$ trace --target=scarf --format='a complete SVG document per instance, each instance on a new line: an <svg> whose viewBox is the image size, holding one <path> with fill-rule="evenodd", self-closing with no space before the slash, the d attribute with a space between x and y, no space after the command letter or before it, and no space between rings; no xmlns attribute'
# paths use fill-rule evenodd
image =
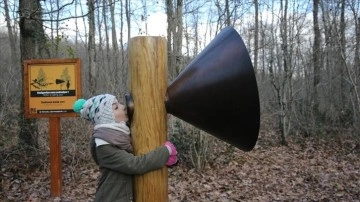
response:
<svg viewBox="0 0 360 202"><path fill-rule="evenodd" d="M125 122L120 122L122 123L103 124L99 124L94 127L93 139L94 138L98 138L103 140L114 146L118 147L120 149L125 150L130 153L133 153L133 149L131 144L130 131L129 127L127 126Z"/></svg>

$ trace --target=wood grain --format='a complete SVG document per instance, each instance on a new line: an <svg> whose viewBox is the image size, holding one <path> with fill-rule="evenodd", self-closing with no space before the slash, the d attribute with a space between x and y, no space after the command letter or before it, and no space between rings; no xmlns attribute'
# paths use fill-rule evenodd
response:
<svg viewBox="0 0 360 202"><path fill-rule="evenodd" d="M140 36L131 39L129 45L129 75L130 81L129 85L134 101L134 112L131 127L134 151L137 156L148 152L164 144L167 138L167 128L166 111L164 101L167 85L167 53L166 40L161 37ZM168 201L168 176L167 167L135 177L134 189L135 193L135 201L139 202L146 201Z"/></svg>

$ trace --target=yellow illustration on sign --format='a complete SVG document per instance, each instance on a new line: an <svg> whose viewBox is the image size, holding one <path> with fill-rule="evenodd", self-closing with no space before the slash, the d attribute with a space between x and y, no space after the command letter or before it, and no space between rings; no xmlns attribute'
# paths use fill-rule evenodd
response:
<svg viewBox="0 0 360 202"><path fill-rule="evenodd" d="M29 113L32 114L63 113L73 112L72 107L73 103L77 100L76 89L77 89L76 82L76 63L63 63L61 64L29 64L28 68L29 80Z"/></svg>
<svg viewBox="0 0 360 202"><path fill-rule="evenodd" d="M60 66L56 64L50 65L52 64L46 64L42 65L30 65L30 91L55 90L75 90L75 64L63 64Z"/></svg>

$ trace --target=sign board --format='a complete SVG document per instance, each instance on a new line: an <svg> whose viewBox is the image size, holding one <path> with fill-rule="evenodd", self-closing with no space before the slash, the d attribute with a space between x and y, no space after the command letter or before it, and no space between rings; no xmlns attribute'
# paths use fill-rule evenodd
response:
<svg viewBox="0 0 360 202"><path fill-rule="evenodd" d="M25 105L25 116L28 118L61 117L72 117L77 115L73 110L73 104L81 95L81 86L80 59L38 59L36 60L28 60L24 61Z"/></svg>

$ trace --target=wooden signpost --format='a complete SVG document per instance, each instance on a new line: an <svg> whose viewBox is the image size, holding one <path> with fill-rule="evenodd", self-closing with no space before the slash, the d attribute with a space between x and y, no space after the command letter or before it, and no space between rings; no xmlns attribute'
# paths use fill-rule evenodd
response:
<svg viewBox="0 0 360 202"><path fill-rule="evenodd" d="M135 107L131 125L132 136L134 151L136 155L147 153L155 148L164 144L167 138L167 115L164 103L164 98L167 86L167 51L166 40L160 37L140 36L131 39L129 45L129 61L130 87ZM135 201L140 202L154 201L159 202L168 201L168 172L166 167L135 177L134 189Z"/></svg>
<svg viewBox="0 0 360 202"><path fill-rule="evenodd" d="M78 116L73 110L73 104L81 95L81 68L80 59L38 59L36 60L28 60L24 61L24 82L25 116L28 118L49 118L49 132L51 179L51 195L55 197L61 195L62 189L62 178L61 155L60 117L73 117Z"/></svg>

